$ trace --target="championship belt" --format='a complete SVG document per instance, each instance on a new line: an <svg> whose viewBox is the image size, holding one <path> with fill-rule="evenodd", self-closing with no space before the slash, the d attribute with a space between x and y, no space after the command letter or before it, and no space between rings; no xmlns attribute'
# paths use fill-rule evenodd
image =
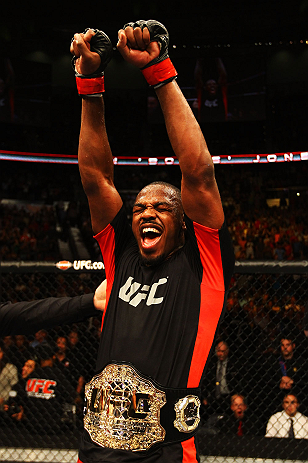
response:
<svg viewBox="0 0 308 463"><path fill-rule="evenodd" d="M89 433L91 440L102 447L134 451L146 451L155 444L157 445L185 440L191 437L198 426L200 419L199 411L200 401L196 395L190 394L180 398L183 392L200 391L196 389L174 389L161 387L149 378L140 374L132 365L112 363L108 365L85 386L85 393L86 403L84 421L84 428Z"/></svg>

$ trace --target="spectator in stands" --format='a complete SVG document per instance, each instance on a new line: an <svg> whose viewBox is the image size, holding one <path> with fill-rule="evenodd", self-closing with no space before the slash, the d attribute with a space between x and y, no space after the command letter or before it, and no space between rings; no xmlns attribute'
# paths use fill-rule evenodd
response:
<svg viewBox="0 0 308 463"><path fill-rule="evenodd" d="M282 334L280 341L280 353L271 360L272 365L269 366L269 386L272 390L268 392L272 398L271 402L276 409L282 401L282 397L287 393L291 393L293 394L300 393L304 399L302 405L304 412L306 412L308 404L307 395L308 397L308 364L305 350L302 346L296 349L295 336L292 334Z"/></svg>
<svg viewBox="0 0 308 463"><path fill-rule="evenodd" d="M273 252L274 259L277 260L281 261L285 259L286 257L286 251L283 242L279 240L279 241L276 242L275 245Z"/></svg>
<svg viewBox="0 0 308 463"><path fill-rule="evenodd" d="M37 360L36 356L32 356L31 358L29 357L24 364L23 368L22 366L21 376L24 380L26 378L33 372L37 365Z"/></svg>
<svg viewBox="0 0 308 463"><path fill-rule="evenodd" d="M205 410L209 415L217 412L223 412L229 408L230 398L239 385L239 372L237 366L237 359L229 357L229 345L224 341L219 341L215 349L216 358L212 357L209 367L202 386L202 402Z"/></svg>
<svg viewBox="0 0 308 463"><path fill-rule="evenodd" d="M60 431L65 417L67 416L67 406L69 406L73 416L74 402L75 393L70 383L61 370L54 365L54 354L52 348L46 347L40 351L40 364L33 358L27 360L22 370L22 376L16 388L17 395L14 399L14 403L18 406L18 415L15 419L22 422L30 432L50 435Z"/></svg>
<svg viewBox="0 0 308 463"><path fill-rule="evenodd" d="M10 352L14 345L14 340L13 336L4 336L3 339L3 346L2 344L3 349L7 355L10 355Z"/></svg>
<svg viewBox="0 0 308 463"><path fill-rule="evenodd" d="M215 434L218 432L240 437L248 435L256 435L261 433L262 427L258 424L258 420L247 411L247 404L244 396L240 394L233 394L231 397L231 406L222 414L215 414L210 417L205 424L205 428L209 431L208 434Z"/></svg>
<svg viewBox="0 0 308 463"><path fill-rule="evenodd" d="M23 366L21 370L21 374L19 380L14 387L14 389L10 391L10 395L3 408L4 412L1 416L2 420L1 424L6 424L11 427L14 422L22 422L24 415L24 409L22 403L22 399L25 393L26 378L34 371L37 366L37 359L34 355L31 359L29 355L29 359L25 361Z"/></svg>
<svg viewBox="0 0 308 463"><path fill-rule="evenodd" d="M87 336L84 337L83 341L80 341L79 333L77 328L73 328L68 335L69 357L70 355L72 366L72 372L77 380L77 393L82 394L85 381L84 377L85 373L85 359L89 360L89 352L87 344L88 340ZM95 364L94 360L92 364ZM88 370L88 364L87 367Z"/></svg>
<svg viewBox="0 0 308 463"><path fill-rule="evenodd" d="M79 338L79 334L77 329L72 329L69 333L68 337L69 347L71 350L72 351L76 348L80 340Z"/></svg>
<svg viewBox="0 0 308 463"><path fill-rule="evenodd" d="M82 364L78 355L77 354L77 348L74 354L69 347L67 337L63 335L61 335L56 338L56 344L57 348L54 357L54 365L58 367L74 388L76 392L75 396L80 398L80 396L83 391L84 384L85 382L83 373L80 372L84 370L83 369ZM79 401L79 403L83 401Z"/></svg>
<svg viewBox="0 0 308 463"><path fill-rule="evenodd" d="M283 411L278 412L271 416L267 424L265 437L287 438L308 439L308 417L298 412L299 404L296 394L286 394L282 403Z"/></svg>
<svg viewBox="0 0 308 463"><path fill-rule="evenodd" d="M307 375L303 376L307 370L306 367L308 365L303 365L303 358L295 354L295 349L296 345L291 336L286 337L282 337L280 345L281 355L279 358L279 362L281 374L281 378L279 388L285 390L290 390L294 385L296 381L303 387L307 382L306 376Z"/></svg>
<svg viewBox="0 0 308 463"><path fill-rule="evenodd" d="M60 364L67 368L69 365L69 360L67 356L68 345L67 338L63 335L56 337L56 344L55 361L58 366Z"/></svg>
<svg viewBox="0 0 308 463"><path fill-rule="evenodd" d="M34 337L36 338L30 343L30 347L35 349L49 345L48 338L48 334L46 330L45 329L41 329L36 332Z"/></svg>
<svg viewBox="0 0 308 463"><path fill-rule="evenodd" d="M24 362L19 379L13 390L11 391L9 399L4 406L5 415L6 423L11 426L13 422L9 421L13 419L16 422L22 422L25 418L24 408L26 395L27 379L30 375L34 376L39 366L37 355L33 354L32 356L29 355L28 359Z"/></svg>
<svg viewBox="0 0 308 463"><path fill-rule="evenodd" d="M15 384L18 382L18 371L16 366L9 362L8 358L7 358L2 344L0 347L0 410L3 410L3 406L8 399L10 392Z"/></svg>

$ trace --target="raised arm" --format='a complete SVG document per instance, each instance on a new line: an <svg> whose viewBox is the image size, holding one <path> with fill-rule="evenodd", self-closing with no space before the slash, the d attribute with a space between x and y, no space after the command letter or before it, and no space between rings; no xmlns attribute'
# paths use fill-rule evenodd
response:
<svg viewBox="0 0 308 463"><path fill-rule="evenodd" d="M173 81L157 89L156 91L164 116L168 134L173 150L179 161L182 174L182 182L181 186L182 200L185 213L193 220L203 225L213 228L220 228L224 220L224 216L220 196L215 178L213 162L201 130L189 105L183 95L177 83L174 79Z"/></svg>
<svg viewBox="0 0 308 463"><path fill-rule="evenodd" d="M214 172L214 166L200 127L194 116L192 111L175 80L177 74L168 56L168 33L163 25L155 21L139 21L126 25L119 33L118 48L124 59L140 68L148 83L154 87L162 109L168 134L173 150L179 161L182 174L182 200L185 212L191 219L203 225L216 229L222 226L224 219L223 210Z"/></svg>
<svg viewBox="0 0 308 463"><path fill-rule="evenodd" d="M109 60L111 42L104 33L90 29L83 34L75 34L71 47L71 51L75 57L76 78L78 91L82 98L82 111L78 155L78 163L83 187L88 199L93 231L95 235L105 228L113 219L122 205L122 200L114 185L114 172L113 159L107 135L105 121L103 93L104 89L103 72Z"/></svg>

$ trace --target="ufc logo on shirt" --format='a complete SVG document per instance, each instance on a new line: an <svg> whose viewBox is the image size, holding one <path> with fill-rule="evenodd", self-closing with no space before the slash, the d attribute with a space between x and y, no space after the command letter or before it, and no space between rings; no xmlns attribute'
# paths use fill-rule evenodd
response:
<svg viewBox="0 0 308 463"><path fill-rule="evenodd" d="M152 284L152 286L146 285L141 286L141 284L137 282L133 282L133 277L129 277L124 285L120 288L119 293L119 298L124 301L135 307L137 307L141 301L146 299L146 305L148 306L160 304L163 300L163 297L156 297L156 294L158 287L167 283L167 278L162 278L156 283Z"/></svg>
<svg viewBox="0 0 308 463"><path fill-rule="evenodd" d="M52 380L43 379L39 379L33 378L35 379L29 379L26 384L26 390L28 397L32 397L41 398L49 400L51 398L55 397L54 389L51 389L57 385L57 382Z"/></svg>

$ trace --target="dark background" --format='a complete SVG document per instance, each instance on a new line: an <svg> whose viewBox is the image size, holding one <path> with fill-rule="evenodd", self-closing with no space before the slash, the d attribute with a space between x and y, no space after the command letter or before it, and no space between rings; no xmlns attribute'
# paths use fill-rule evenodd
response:
<svg viewBox="0 0 308 463"><path fill-rule="evenodd" d="M242 125L233 123L229 128L216 126L204 131L212 148L212 154L222 154L246 152L265 152L306 150L306 117L308 85L308 37L307 28L308 0L282 1L275 0L252 2L236 0L210 2L140 2L103 2L77 3L64 1L42 2L23 2L16 7L8 2L1 7L0 22L0 51L2 60L8 57L13 63L15 75L15 98L23 97L28 89L29 99L32 94L30 79L34 85L37 80L38 66L45 67L43 79L45 94L40 87L38 96L34 95L33 99L49 102L49 118L44 107L44 117L34 115L26 120L26 125L49 126L48 130L13 129L7 126L1 136L1 148L35 151L60 152L76 152L76 137L79 121L79 102L76 93L73 73L70 64L69 43L75 31L82 31L87 27L102 28L116 45L118 29L131 20L155 18L167 25L170 35L170 55L183 71L183 63L202 57L219 56L228 62L243 63L260 62L266 73L266 105L265 120ZM149 147L140 136L140 126L143 122L147 90L142 77L138 71L124 64L116 50L113 59L106 72L107 95L106 100L111 141L115 124L117 129L117 139L114 143L115 156L121 154L131 141L126 135L126 131L138 137L140 145L147 151ZM178 80L180 85L187 85L187 76L181 71ZM119 111L123 121L119 140ZM19 124L25 124L25 117L14 120ZM22 60L30 61L27 66L20 66ZM135 107L133 116L131 109L133 103Z"/></svg>
<svg viewBox="0 0 308 463"><path fill-rule="evenodd" d="M97 1L80 3L56 0L52 2L22 2L17 6L11 2L1 5L0 20L0 54L2 62L9 57L13 65L15 76L14 90L15 98L15 113L13 122L6 120L0 122L0 149L47 153L77 154L80 113L80 100L77 95L69 50L69 45L74 32L90 27L104 29L116 47L118 29L131 20L155 18L164 23L170 32L170 55L179 71L178 83L182 86L191 85L193 64L198 57L211 58L219 55L229 66L229 76L232 81L230 63L245 70L249 63L260 63L260 71L264 71L264 116L258 120L229 121L225 123L201 124L212 155L265 153L307 151L308 61L308 33L307 28L308 0L282 1L274 0L251 2L240 0L223 1L157 2L125 1L111 2ZM113 58L106 71L106 115L109 138L114 156L168 156L172 154L163 124L147 124L147 98L152 95L139 71L126 64L115 49ZM297 176L301 185L307 182L305 161L280 168L278 176L288 180L286 186L298 185ZM235 166L229 171L232 176L240 167ZM0 169L6 170L7 163L1 162ZM29 169L32 173L37 166L31 165Z"/></svg>

